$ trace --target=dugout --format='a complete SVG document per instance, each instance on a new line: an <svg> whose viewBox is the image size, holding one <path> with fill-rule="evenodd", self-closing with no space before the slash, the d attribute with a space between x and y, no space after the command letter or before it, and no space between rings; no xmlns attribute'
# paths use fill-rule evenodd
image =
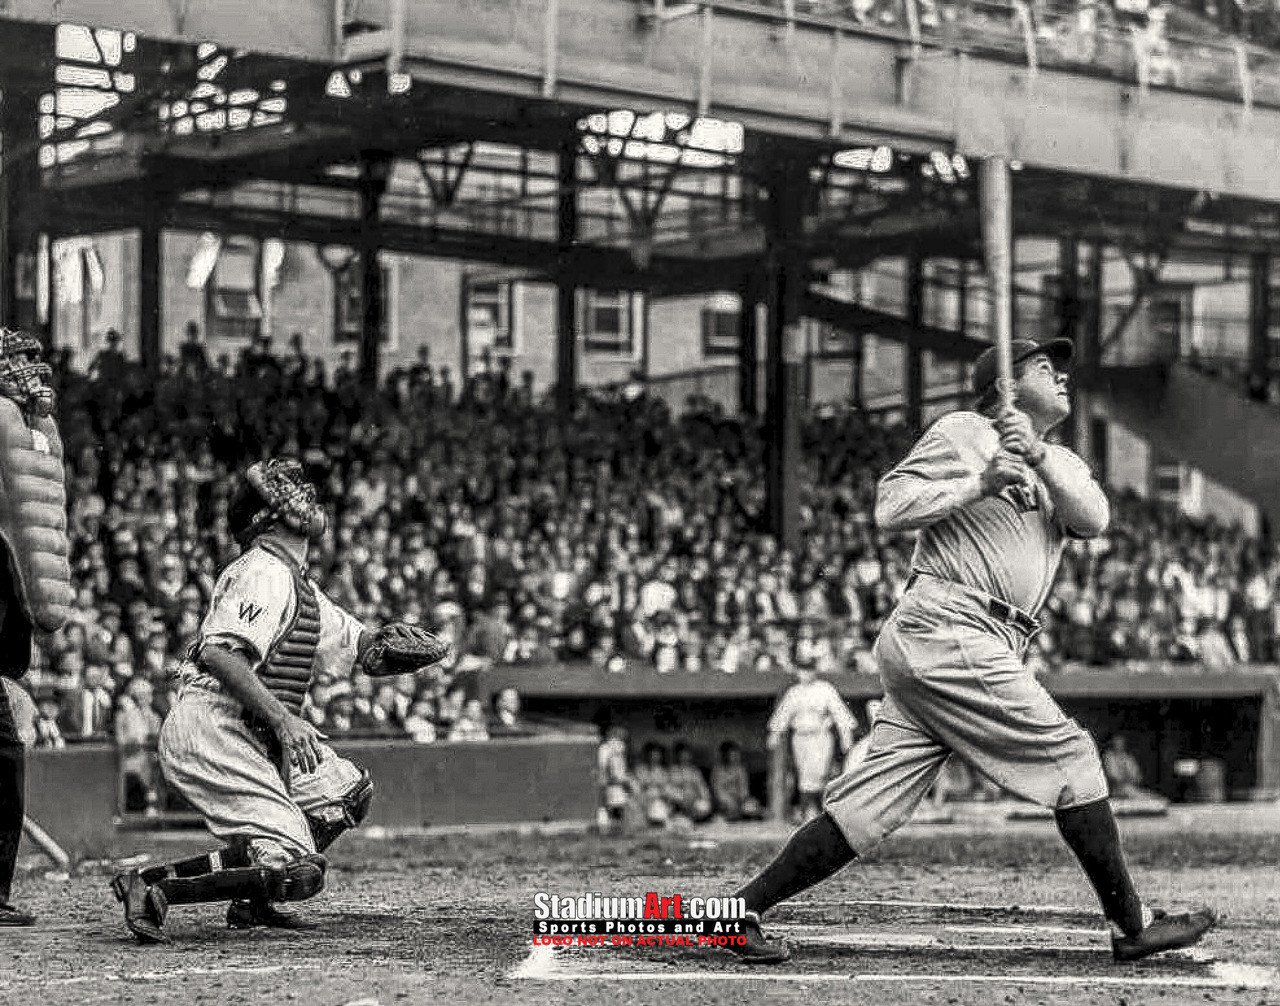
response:
<svg viewBox="0 0 1280 1006"><path fill-rule="evenodd" d="M1269 667L1211 674L1191 666L1163 665L1142 670L1077 668L1042 679L1064 708L1091 732L1101 747L1115 733L1124 733L1150 788L1174 800L1192 797L1196 790L1177 772L1179 760L1216 760L1225 764L1225 795L1232 800L1264 799L1280 795L1280 676ZM586 665L547 667L495 668L481 674L482 693L489 698L507 686L519 690L527 716L598 723L616 722L628 727L633 757L651 740L669 749L679 740L691 745L698 765L708 771L723 740L735 740L743 750L758 797L768 795L769 758L764 746L767 719L790 679L781 674L661 675L649 667L634 666L625 674L608 674ZM866 723L865 702L882 694L875 676L850 674L831 679L862 723Z"/></svg>

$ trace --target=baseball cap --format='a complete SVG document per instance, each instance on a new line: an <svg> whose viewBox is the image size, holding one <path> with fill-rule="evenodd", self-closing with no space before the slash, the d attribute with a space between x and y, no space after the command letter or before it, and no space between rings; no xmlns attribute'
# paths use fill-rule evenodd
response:
<svg viewBox="0 0 1280 1006"><path fill-rule="evenodd" d="M1014 339L1011 344L1011 356L1013 365L1039 353L1047 354L1055 365L1061 367L1069 363L1073 357L1074 349L1072 341L1066 338L1056 338L1039 343L1029 339ZM996 382L997 374L997 362L996 347L992 346L984 351L974 363L972 373L972 390L974 395L981 395Z"/></svg>

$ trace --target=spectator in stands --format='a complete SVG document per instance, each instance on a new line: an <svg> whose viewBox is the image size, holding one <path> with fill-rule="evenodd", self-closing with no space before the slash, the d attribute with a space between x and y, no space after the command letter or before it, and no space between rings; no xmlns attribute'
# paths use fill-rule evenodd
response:
<svg viewBox="0 0 1280 1006"><path fill-rule="evenodd" d="M33 745L38 748L62 749L66 747L66 742L59 723L60 706L58 693L52 689L41 689L34 697L36 713L34 721L34 732Z"/></svg>
<svg viewBox="0 0 1280 1006"><path fill-rule="evenodd" d="M710 786L714 802L715 813L727 822L760 818L763 812L760 803L751 794L748 774L744 764L740 746L732 741L726 741L720 746L719 759L711 771Z"/></svg>
<svg viewBox="0 0 1280 1006"><path fill-rule="evenodd" d="M465 701L461 714L452 724L448 736L449 742L462 741L487 741L490 737L486 719L481 701L475 697Z"/></svg>
<svg viewBox="0 0 1280 1006"><path fill-rule="evenodd" d="M1199 620L1196 641L1200 660L1207 670L1222 670L1237 664L1237 658L1228 640L1219 625L1211 618L1204 617Z"/></svg>
<svg viewBox="0 0 1280 1006"><path fill-rule="evenodd" d="M653 827L666 827L671 821L671 795L666 752L662 745L650 741L643 749L641 764L636 767L633 774L638 803L646 823Z"/></svg>
<svg viewBox="0 0 1280 1006"><path fill-rule="evenodd" d="M407 735L414 743L425 744L435 743L438 738L434 716L434 705L429 697L423 696L415 700L404 722L404 728Z"/></svg>
<svg viewBox="0 0 1280 1006"><path fill-rule="evenodd" d="M120 770L124 789L125 811L142 811L148 816L157 816L160 800L157 784L159 776L156 749L162 720L152 706L154 692L150 681L144 677L134 677L128 684L117 707L114 720L114 733L120 760Z"/></svg>
<svg viewBox="0 0 1280 1006"><path fill-rule="evenodd" d="M694 823L702 823L710 817L713 811L713 803L711 793L701 770L694 762L692 751L686 743L678 743L673 750L673 764L668 771L671 810L676 821L682 819Z"/></svg>
<svg viewBox="0 0 1280 1006"><path fill-rule="evenodd" d="M508 687L501 690L494 700L494 714L489 730L490 736L525 736L533 732L521 718L521 704L519 694L515 688Z"/></svg>
<svg viewBox="0 0 1280 1006"><path fill-rule="evenodd" d="M79 741L106 740L109 735L115 703L113 693L109 685L109 671L104 665L95 662L85 665L82 687L68 687L63 693L60 722L65 725L64 736Z"/></svg>
<svg viewBox="0 0 1280 1006"><path fill-rule="evenodd" d="M324 713L322 733L332 738L352 734L354 725L354 703L353 698L349 690L340 690L331 695Z"/></svg>

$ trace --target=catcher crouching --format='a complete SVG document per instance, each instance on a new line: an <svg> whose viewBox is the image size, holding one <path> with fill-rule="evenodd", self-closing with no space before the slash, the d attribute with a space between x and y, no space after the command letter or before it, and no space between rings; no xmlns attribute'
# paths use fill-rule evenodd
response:
<svg viewBox="0 0 1280 1006"><path fill-rule="evenodd" d="M228 520L243 553L219 574L208 612L181 668L182 687L160 733L159 760L166 778L200 812L213 836L225 843L219 851L114 877L111 890L124 905L126 925L140 943L168 942L163 927L170 905L230 901L227 923L235 929L262 925L302 929L303 924L275 904L311 898L323 888L327 862L321 853L343 833L365 820L374 794L370 774L334 752L315 728L300 716L302 703L319 668L344 676L355 667L374 677L424 670L448 656L448 645L424 630L397 622L373 632L325 595L306 573L309 545L324 533L327 518L298 462L281 458L250 466L232 498Z"/></svg>

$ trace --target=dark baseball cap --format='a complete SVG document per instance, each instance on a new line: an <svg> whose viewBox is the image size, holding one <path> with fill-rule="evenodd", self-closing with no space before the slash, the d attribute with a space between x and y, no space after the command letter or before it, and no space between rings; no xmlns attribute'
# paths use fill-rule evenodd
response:
<svg viewBox="0 0 1280 1006"><path fill-rule="evenodd" d="M1014 339L1011 344L1011 357L1014 365L1035 355L1045 353L1058 368L1065 367L1072 360L1074 349L1072 341L1066 338L1057 338L1038 343L1029 339ZM972 371L972 393L980 396L995 383L997 376L997 360L996 347L992 346L984 351L975 361Z"/></svg>

